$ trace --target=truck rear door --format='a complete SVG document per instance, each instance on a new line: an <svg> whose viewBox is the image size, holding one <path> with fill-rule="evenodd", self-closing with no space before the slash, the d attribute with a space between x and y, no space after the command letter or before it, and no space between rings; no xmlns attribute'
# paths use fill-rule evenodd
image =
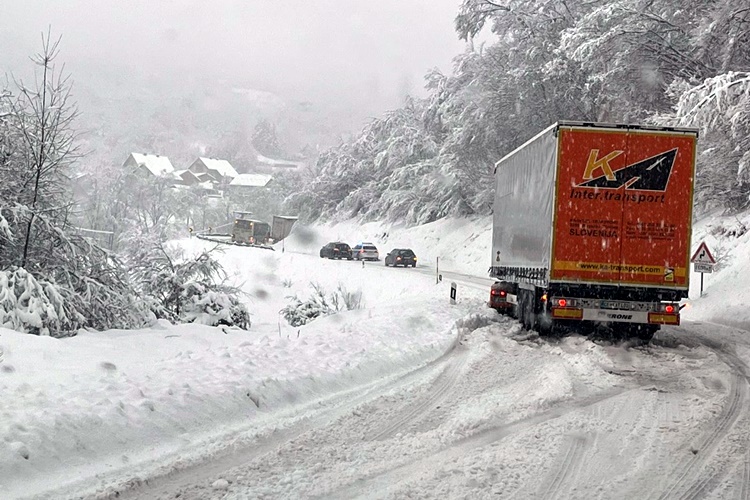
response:
<svg viewBox="0 0 750 500"><path fill-rule="evenodd" d="M575 281L605 284L627 284L687 288L691 219L695 134L639 130L626 128L576 127L560 127L558 139L558 175L551 275L553 281Z"/></svg>

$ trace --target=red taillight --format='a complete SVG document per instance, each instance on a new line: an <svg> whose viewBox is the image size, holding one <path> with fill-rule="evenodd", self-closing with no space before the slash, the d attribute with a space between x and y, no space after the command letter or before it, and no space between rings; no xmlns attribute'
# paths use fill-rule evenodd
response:
<svg viewBox="0 0 750 500"><path fill-rule="evenodd" d="M567 300L565 299L559 299L558 303L559 307L566 307L567 305Z"/></svg>
<svg viewBox="0 0 750 500"><path fill-rule="evenodd" d="M665 308L665 312L668 313L674 313L675 309L674 306L670 305L667 305Z"/></svg>
<svg viewBox="0 0 750 500"><path fill-rule="evenodd" d="M506 291L502 290L499 293L499 294L501 297L505 297L506 295Z"/></svg>

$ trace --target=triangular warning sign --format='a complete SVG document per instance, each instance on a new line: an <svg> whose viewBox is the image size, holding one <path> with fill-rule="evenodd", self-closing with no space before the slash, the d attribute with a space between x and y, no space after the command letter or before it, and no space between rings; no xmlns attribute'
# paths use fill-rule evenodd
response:
<svg viewBox="0 0 750 500"><path fill-rule="evenodd" d="M710 252L705 242L701 242L698 248L691 258L691 263L710 264L715 264L716 261Z"/></svg>

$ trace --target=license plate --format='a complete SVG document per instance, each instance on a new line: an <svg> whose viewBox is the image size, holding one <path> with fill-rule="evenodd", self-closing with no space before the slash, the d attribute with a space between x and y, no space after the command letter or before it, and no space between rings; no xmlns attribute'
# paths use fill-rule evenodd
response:
<svg viewBox="0 0 750 500"><path fill-rule="evenodd" d="M600 301L600 308L613 309L619 309L626 310L630 309L630 303L626 302L606 301Z"/></svg>

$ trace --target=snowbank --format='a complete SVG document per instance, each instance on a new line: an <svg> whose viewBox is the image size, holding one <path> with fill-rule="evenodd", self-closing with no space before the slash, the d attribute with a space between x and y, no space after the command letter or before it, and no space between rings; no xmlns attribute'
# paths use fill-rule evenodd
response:
<svg viewBox="0 0 750 500"><path fill-rule="evenodd" d="M0 494L2 498L29 496L96 477L111 476L142 463L143 468L165 457L185 459L185 448L204 453L202 443L214 442L219 435L251 429L273 420L275 415L342 390L403 372L442 355L455 341L454 322L482 305L480 300L466 300L449 308L447 284L435 285L434 278L404 269L385 268L382 264L322 260L315 256L229 246L220 257L232 280L244 289L254 321L250 331L160 322L153 328L135 331L81 332L76 337L63 339L26 335L0 328ZM298 329L280 321L279 310L289 302L287 296L308 294L312 282L331 290L340 285L362 293L364 308L318 319ZM208 244L194 239L179 242L190 252Z"/></svg>
<svg viewBox="0 0 750 500"><path fill-rule="evenodd" d="M750 309L747 305L750 300L750 287L747 282L750 276L750 213L739 216L723 216L715 215L705 218L696 224L693 236L693 252L704 240L717 261L713 273L704 275L704 292L702 298L700 294L701 275L691 270L691 287L690 291L691 303L683 312L685 319L696 321L710 321L750 330Z"/></svg>

